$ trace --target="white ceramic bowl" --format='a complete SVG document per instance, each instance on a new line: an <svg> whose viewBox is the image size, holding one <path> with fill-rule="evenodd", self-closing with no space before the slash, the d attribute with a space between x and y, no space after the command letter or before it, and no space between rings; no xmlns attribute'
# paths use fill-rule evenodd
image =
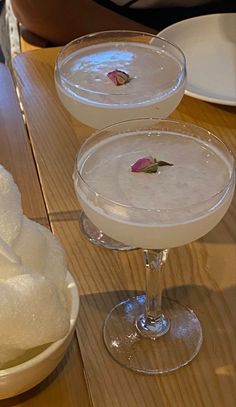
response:
<svg viewBox="0 0 236 407"><path fill-rule="evenodd" d="M15 396L28 390L38 384L50 374L56 367L62 359L73 336L75 329L79 308L79 296L77 286L72 276L68 271L67 278L67 286L71 296L71 305L70 328L66 336L63 338L51 344L35 356L20 364L6 369L0 370L0 399L3 399Z"/></svg>

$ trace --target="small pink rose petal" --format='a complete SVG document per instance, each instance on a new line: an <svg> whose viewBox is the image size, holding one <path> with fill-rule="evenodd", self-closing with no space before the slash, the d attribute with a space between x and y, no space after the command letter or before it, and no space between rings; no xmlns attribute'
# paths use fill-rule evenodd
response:
<svg viewBox="0 0 236 407"><path fill-rule="evenodd" d="M130 78L128 74L125 72L115 69L117 70L112 71L107 74L107 76L116 86L120 86L125 84L129 82Z"/></svg>
<svg viewBox="0 0 236 407"><path fill-rule="evenodd" d="M134 172L139 172L143 171L143 169L149 166L155 162L154 158L150 156L146 157L144 157L140 159L138 159L135 163L131 165L131 171Z"/></svg>

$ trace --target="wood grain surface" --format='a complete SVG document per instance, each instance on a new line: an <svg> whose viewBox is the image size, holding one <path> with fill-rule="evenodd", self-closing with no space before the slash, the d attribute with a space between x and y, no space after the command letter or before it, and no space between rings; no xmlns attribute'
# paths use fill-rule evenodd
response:
<svg viewBox="0 0 236 407"><path fill-rule="evenodd" d="M236 378L235 366L236 352L235 327L236 290L235 215L235 200L221 223L203 238L189 245L171 250L163 281L166 294L195 310L202 324L204 340L201 350L192 363L174 373L157 376L148 376L134 373L118 365L110 356L105 348L102 337L102 330L105 317L114 304L135 292L144 289L144 270L142 254L139 250L124 253L111 251L92 246L80 234L78 220L79 206L73 190L72 175L76 151L83 140L90 134L92 130L78 122L69 115L58 100L54 84L54 65L58 49L52 48L25 53L16 57L14 63L16 82L18 87L49 219L54 232L61 240L66 250L69 269L76 278L81 296L81 307L77 328L77 332L91 403L95 407L197 407L204 406L208 407L235 406L236 400L235 390ZM184 120L195 123L210 130L220 138L236 153L236 122L235 109L207 103L185 96L172 118ZM72 390L76 392L76 384L74 379L67 388L68 396ZM40 406L40 389L34 400L34 406ZM47 405L63 406L57 396L56 403ZM76 382L79 387L80 376Z"/></svg>
<svg viewBox="0 0 236 407"><path fill-rule="evenodd" d="M30 218L50 228L50 224L47 213L35 162L27 132L18 101L14 84L8 69L2 64L0 64L0 164L4 166L13 176L21 192L23 211ZM83 364L80 353L76 336L75 336L63 360L52 374L40 384L33 389L23 394L10 399L0 401L0 407L7 407L20 406L29 407L37 406L86 407L90 406L88 393L85 381Z"/></svg>

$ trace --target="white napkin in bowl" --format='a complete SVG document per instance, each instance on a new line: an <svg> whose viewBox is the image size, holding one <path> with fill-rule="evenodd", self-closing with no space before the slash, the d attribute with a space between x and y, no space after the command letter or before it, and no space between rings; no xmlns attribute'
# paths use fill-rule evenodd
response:
<svg viewBox="0 0 236 407"><path fill-rule="evenodd" d="M23 213L21 205L21 196L12 176L4 167L0 165L0 368L7 362L17 357L28 349L61 339L68 332L70 325L69 301L67 297L66 282L67 265L64 251L58 239L45 227L27 218Z"/></svg>

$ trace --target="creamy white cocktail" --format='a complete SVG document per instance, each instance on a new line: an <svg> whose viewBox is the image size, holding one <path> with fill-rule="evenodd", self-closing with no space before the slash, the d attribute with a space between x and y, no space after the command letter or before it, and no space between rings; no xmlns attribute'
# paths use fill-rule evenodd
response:
<svg viewBox="0 0 236 407"><path fill-rule="evenodd" d="M202 343L202 331L200 323L193 311L167 297L162 304L161 289L161 278L167 257L168 248L185 244L199 238L211 230L221 219L227 211L233 196L235 180L233 156L224 144L208 131L191 124L166 120L142 119L117 124L97 132L82 145L77 155L74 176L75 189L79 200L87 216L108 235L125 243L144 249L146 273L146 294L130 298L115 306L107 317L104 326L104 341L111 355L121 364L133 370L149 374L164 373L175 370L185 365L197 355Z"/></svg>
<svg viewBox="0 0 236 407"><path fill-rule="evenodd" d="M159 131L155 130L140 130L114 135L109 138L99 141L78 158L77 164L79 172L83 180L76 183L76 190L83 209L90 219L107 234L113 238L136 247L149 248L161 248L179 246L194 240L205 234L216 225L226 212L231 201L233 192L233 184L229 183L231 175L231 167L223 153L216 145L181 132L163 129ZM131 165L141 157L152 156L159 160L164 160L174 165L171 166L159 166L157 173L131 172Z"/></svg>
<svg viewBox="0 0 236 407"><path fill-rule="evenodd" d="M148 34L123 31L116 31L93 34L74 41L66 46L58 56L55 72L55 81L58 94L62 102L70 113L82 122L94 128L101 128L125 120L146 117L156 117L165 118L177 107L184 93L186 76L184 55L178 48L164 40ZM115 71L121 71L128 75L129 80L121 86L117 86L110 78L108 74Z"/></svg>

